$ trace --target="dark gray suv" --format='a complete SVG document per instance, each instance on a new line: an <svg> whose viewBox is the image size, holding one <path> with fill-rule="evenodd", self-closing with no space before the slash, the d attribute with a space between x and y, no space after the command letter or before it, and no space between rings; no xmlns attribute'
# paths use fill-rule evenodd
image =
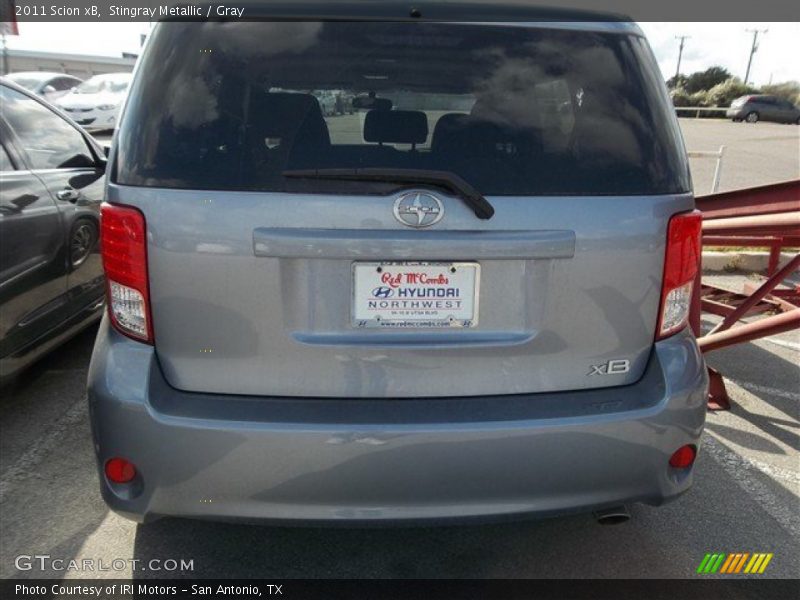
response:
<svg viewBox="0 0 800 600"><path fill-rule="evenodd" d="M111 508L138 521L169 515L207 518L350 523L532 515L608 509L631 502L662 503L688 490L705 415L707 374L686 321L699 261L700 218L694 207L685 150L663 80L643 35L634 24L607 21L466 23L442 3L436 17L368 12L383 3L363 3L359 21L268 14L261 22L167 22L157 25L137 68L111 158L111 174L102 219L102 250L108 281L108 312L97 339L89 376L89 397L102 491ZM327 89L354 97L354 114L326 117L316 96Z"/></svg>

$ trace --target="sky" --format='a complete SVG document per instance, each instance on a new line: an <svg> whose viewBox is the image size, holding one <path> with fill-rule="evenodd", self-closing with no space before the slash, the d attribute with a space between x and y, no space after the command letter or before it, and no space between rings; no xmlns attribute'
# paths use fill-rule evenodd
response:
<svg viewBox="0 0 800 600"><path fill-rule="evenodd" d="M669 22L665 23L639 23L648 39L658 60L663 75L668 78L675 74L677 64L679 41L675 36L690 36L685 42L681 68L681 73L688 74L717 65L727 68L734 75L743 80L754 35L746 29L769 29L766 34L759 34L758 47L751 69L750 81L758 85L794 80L800 81L800 63L797 59L800 54L800 23L681 23Z"/></svg>
<svg viewBox="0 0 800 600"><path fill-rule="evenodd" d="M759 36L759 48L754 58L750 80L757 85L800 79L800 23L716 23L669 22L665 23L639 23L651 43L665 79L675 74L679 42L674 36L687 35L680 72L687 74L717 65L727 68L733 75L744 78L753 35L747 29L768 29L767 33ZM140 34L149 32L150 24L141 22L81 23L37 23L21 22L19 26L20 36L7 38L9 48L93 55L120 56L122 52L139 52Z"/></svg>

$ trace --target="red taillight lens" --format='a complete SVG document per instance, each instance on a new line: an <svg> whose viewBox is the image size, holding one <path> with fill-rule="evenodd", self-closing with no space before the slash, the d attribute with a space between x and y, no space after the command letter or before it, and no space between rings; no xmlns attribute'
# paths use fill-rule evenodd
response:
<svg viewBox="0 0 800 600"><path fill-rule="evenodd" d="M701 255L701 239L702 219L700 211L691 212L674 216L669 220L665 257L665 261L657 339L662 339L674 334L684 328L688 320L694 281L700 267Z"/></svg>
<svg viewBox="0 0 800 600"><path fill-rule="evenodd" d="M122 333L137 340L152 343L153 339L149 294L146 245L146 227L144 215L137 209L126 206L103 204L101 208L101 249L103 264L107 280L107 297L109 313L113 326Z"/></svg>
<svg viewBox="0 0 800 600"><path fill-rule="evenodd" d="M116 457L108 460L105 465L105 473L107 478L114 483L129 483L136 477L136 469L132 462L122 458Z"/></svg>
<svg viewBox="0 0 800 600"><path fill-rule="evenodd" d="M695 446L691 445L686 445L681 447L673 453L669 460L669 465L672 467L681 469L690 467L694 462L697 454Z"/></svg>

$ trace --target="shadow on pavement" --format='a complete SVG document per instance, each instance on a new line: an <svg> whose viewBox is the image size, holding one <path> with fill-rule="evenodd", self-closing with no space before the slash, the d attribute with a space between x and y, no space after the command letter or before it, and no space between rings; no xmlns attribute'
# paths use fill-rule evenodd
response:
<svg viewBox="0 0 800 600"><path fill-rule="evenodd" d="M710 353L705 357L709 366L719 370L725 378L741 384L752 394L756 395L763 401L786 415L786 420L750 411L740 403L732 402L732 413L750 422L767 436L758 440L750 433L725 427L708 421L708 428L722 436L745 447L768 452L786 453L769 440L776 439L795 449L800 448L800 435L787 429L799 429L800 407L794 394L800 389L800 366L755 344L750 343L734 346ZM769 393L776 389L787 393Z"/></svg>

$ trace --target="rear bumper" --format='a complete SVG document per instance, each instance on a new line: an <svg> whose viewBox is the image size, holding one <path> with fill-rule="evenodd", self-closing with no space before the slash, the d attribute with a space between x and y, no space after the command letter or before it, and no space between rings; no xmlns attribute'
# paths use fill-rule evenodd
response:
<svg viewBox="0 0 800 600"><path fill-rule="evenodd" d="M103 496L112 509L138 522L162 516L294 522L355 522L441 520L559 514L635 502L659 504L685 492L691 486L691 470L678 472L668 467L668 458L681 444L697 444L704 424L707 382L703 361L690 334L682 333L657 344L641 381L626 387L568 393L434 399L303 399L220 396L181 392L170 388L164 380L151 347L128 340L110 329L103 319L89 374L89 402ZM131 485L119 486L108 482L99 466L115 455L135 462L140 473Z"/></svg>

